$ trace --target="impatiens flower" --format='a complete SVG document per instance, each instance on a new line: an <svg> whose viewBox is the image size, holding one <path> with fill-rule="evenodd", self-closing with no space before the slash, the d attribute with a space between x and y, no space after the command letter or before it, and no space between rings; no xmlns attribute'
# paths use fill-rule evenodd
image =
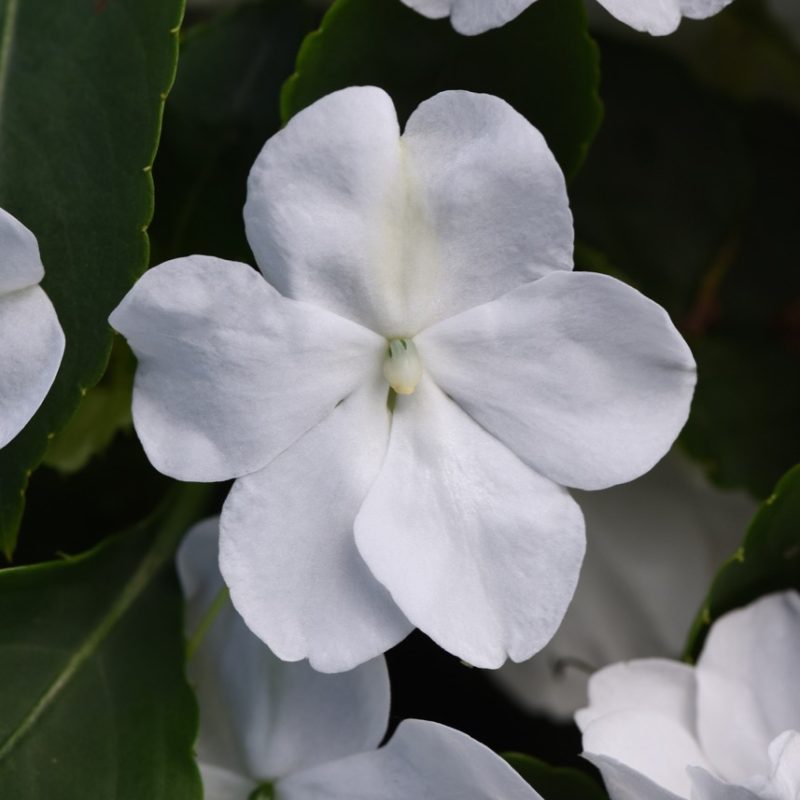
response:
<svg viewBox="0 0 800 800"><path fill-rule="evenodd" d="M745 493L716 490L686 457L675 450L650 472L631 483L601 492L574 492L586 520L587 551L576 593L555 636L541 652L523 664L506 663L495 675L502 686L526 708L566 718L587 703L587 684L590 672L618 661L647 656L678 657L684 644L686 633L718 567L736 548L757 505Z"/></svg>
<svg viewBox="0 0 800 800"><path fill-rule="evenodd" d="M637 30L656 35L666 35L675 31L683 18L702 19L712 16L730 4L733 0L597 0L601 5L616 18ZM449 16L456 31L465 35L475 35L504 25L516 17L537 0L401 0L408 6L430 18L437 19Z"/></svg>
<svg viewBox="0 0 800 800"><path fill-rule="evenodd" d="M55 378L65 349L65 340L53 305L39 284L45 274L36 238L31 231L9 213L0 208L0 447L4 446L20 432L40 406Z"/></svg>
<svg viewBox="0 0 800 800"><path fill-rule="evenodd" d="M188 665L189 677L195 688L200 710L200 731L196 750L203 782L205 800L248 800L254 797L278 800L445 800L460 798L481 800L542 800L507 763L469 736L439 724L417 720L404 720L386 745L378 749L386 731L390 701L388 673L382 656L347 673L328 675L316 672L306 663L286 663L276 658L247 628L230 604L220 611ZM190 630L196 628L224 584L217 567L217 521L209 520L195 527L187 536L178 553L178 570L187 600L187 623Z"/></svg>
<svg viewBox="0 0 800 800"><path fill-rule="evenodd" d="M725 615L712 628L697 666L659 659L634 661L611 666L592 677L589 688L590 705L575 716L583 732L584 755L600 769L613 800L796 800L800 795L800 691L798 687L800 656L800 593L788 592L768 595L747 607Z"/></svg>
<svg viewBox="0 0 800 800"><path fill-rule="evenodd" d="M596 489L627 481L649 470L667 450L686 420L696 377L692 355L662 309L625 284L603 275L571 272L573 232L564 179L541 134L501 99L458 91L442 93L418 107L401 135L392 101L380 88L360 87L336 92L304 110L265 145L250 174L245 215L248 238L261 270L200 255L169 262L146 273L111 317L139 357L133 403L134 423L151 461L160 471L186 481L237 479L222 512L220 564L234 604L252 630L283 660L308 659L320 671L347 670L380 654L418 627L446 649L478 667L499 667L505 659L526 660L552 637L574 591L584 550L583 515L563 486Z"/></svg>

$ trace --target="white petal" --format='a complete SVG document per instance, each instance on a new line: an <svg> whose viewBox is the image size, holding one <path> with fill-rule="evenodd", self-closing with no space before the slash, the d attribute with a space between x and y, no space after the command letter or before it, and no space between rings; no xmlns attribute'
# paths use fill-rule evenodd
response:
<svg viewBox="0 0 800 800"><path fill-rule="evenodd" d="M708 18L718 13L729 5L734 0L679 0L681 12L684 17L695 19L703 19Z"/></svg>
<svg viewBox="0 0 800 800"><path fill-rule="evenodd" d="M784 732L770 744L769 753L771 771L760 793L764 800L796 800L800 795L800 732L793 730Z"/></svg>
<svg viewBox="0 0 800 800"><path fill-rule="evenodd" d="M582 755L599 769L611 800L688 800L688 796L679 796L656 783L642 773L622 762L611 757L584 752Z"/></svg>
<svg viewBox="0 0 800 800"><path fill-rule="evenodd" d="M584 756L601 770L613 800L663 798L663 793L644 790L647 785L644 778L669 793L680 798L689 798L691 787L687 766L709 767L696 741L683 726L671 719L658 713L622 710L592 720L583 731ZM616 765L623 765L627 769L619 770Z"/></svg>
<svg viewBox="0 0 800 800"><path fill-rule="evenodd" d="M696 690L694 669L683 663L661 659L642 659L630 662L615 664L594 674L589 681L589 706L575 714L576 723L584 731L591 723L608 715L624 711L643 713L665 718L677 726L683 728L687 736L695 737L695 696Z"/></svg>
<svg viewBox="0 0 800 800"><path fill-rule="evenodd" d="M542 135L521 115L499 97L448 90L421 104L408 121L403 140L412 177L411 189L421 194L426 224L432 227L435 248L430 263L415 263L417 283L410 302L427 304L419 329L495 298L514 288L551 272L572 271L573 227L563 174Z"/></svg>
<svg viewBox="0 0 800 800"><path fill-rule="evenodd" d="M689 773L692 783L691 800L765 800L741 785L733 785L721 780L707 770L697 767L689 767Z"/></svg>
<svg viewBox="0 0 800 800"><path fill-rule="evenodd" d="M732 0L598 0L606 9L618 19L637 30L656 35L665 35L674 32L680 24L682 16L697 19L707 18L717 13L732 2Z"/></svg>
<svg viewBox="0 0 800 800"><path fill-rule="evenodd" d="M416 720L402 722L388 744L377 751L365 753L291 776L279 782L277 789L280 800L410 800L452 800L457 797L477 800L541 800L540 796L502 759L480 743L459 731L431 722Z"/></svg>
<svg viewBox="0 0 800 800"><path fill-rule="evenodd" d="M767 596L748 606L725 615L712 628L698 663L698 718L701 740L706 751L722 777L733 782L740 782L754 774L767 774L767 744L784 730L800 728L800 696L797 678L800 659L800 593L785 592Z"/></svg>
<svg viewBox="0 0 800 800"><path fill-rule="evenodd" d="M572 226L563 176L541 135L506 103L497 98L460 91L445 92L422 104L410 118L402 143L392 101L383 91L370 87L352 87L327 96L295 116L286 127L265 145L250 174L245 212L249 241L264 273L284 295L323 306L389 336L411 336L428 325L549 272L571 268Z"/></svg>
<svg viewBox="0 0 800 800"><path fill-rule="evenodd" d="M595 490L631 480L648 471L668 450L688 418L696 377L692 354L663 309L635 290L610 277L589 273L554 273L426 330L416 341L423 363L436 382L482 425L538 471L562 485Z"/></svg>
<svg viewBox="0 0 800 800"><path fill-rule="evenodd" d="M389 681L385 661L380 657L342 675L326 675L313 670L306 662L288 663L278 660L260 640L251 633L229 602L219 613L188 666L189 677L196 690L200 711L200 732L197 748L199 759L243 777L253 784L378 746L385 732L389 710ZM224 585L217 563L218 521L214 518L194 527L182 543L176 562L187 602L187 628L192 633Z"/></svg>
<svg viewBox="0 0 800 800"><path fill-rule="evenodd" d="M450 15L454 29L463 35L475 35L503 25L512 20L536 0L483 0L402 0L405 4L429 18L437 19Z"/></svg>
<svg viewBox="0 0 800 800"><path fill-rule="evenodd" d="M18 220L3 209L0 209L0 295L26 288L39 283L45 274L39 251L38 243L33 233Z"/></svg>
<svg viewBox="0 0 800 800"><path fill-rule="evenodd" d="M234 603L251 629L281 658L291 661L309 658L314 667L327 673L350 669L389 649L408 634L412 627L395 606L386 590L375 580L357 552L352 527L359 508L380 467L386 448L389 426L386 383L381 382L363 387L337 407L332 414L261 471L236 482L223 508L220 563Z"/></svg>
<svg viewBox="0 0 800 800"><path fill-rule="evenodd" d="M256 787L255 782L242 776L217 767L200 762L198 763L203 785L203 800L247 800Z"/></svg>
<svg viewBox="0 0 800 800"><path fill-rule="evenodd" d="M0 295L0 447L4 446L18 434L38 409L52 385L59 368L65 347L64 335L52 304L43 290L36 285Z"/></svg>
<svg viewBox="0 0 800 800"><path fill-rule="evenodd" d="M139 360L133 402L135 428L153 465L162 472L182 480L209 481L229 479L261 468L327 414L373 370L379 371L385 343L373 333L333 314L283 298L256 272L245 265L200 255L165 263L145 274L109 318L112 325L125 335Z"/></svg>
<svg viewBox="0 0 800 800"><path fill-rule="evenodd" d="M522 664L508 663L492 675L527 709L547 712L557 717L569 717L586 702L588 673L615 662L648 656L675 657L680 653L688 629L721 562L735 550L757 506L745 493L718 490L708 482L699 468L675 450L648 473L634 482L598 492L573 492L586 519L587 551L576 593L563 622L550 643L532 659ZM680 574L680 591L676 591L675 576Z"/></svg>
<svg viewBox="0 0 800 800"><path fill-rule="evenodd" d="M573 594L584 550L583 519L570 495L522 464L513 454L471 420L425 376L413 396L397 398L387 459L357 518L355 528L358 548L375 576L388 590L409 619L440 645L475 666L497 668L508 658L526 660L552 637Z"/></svg>

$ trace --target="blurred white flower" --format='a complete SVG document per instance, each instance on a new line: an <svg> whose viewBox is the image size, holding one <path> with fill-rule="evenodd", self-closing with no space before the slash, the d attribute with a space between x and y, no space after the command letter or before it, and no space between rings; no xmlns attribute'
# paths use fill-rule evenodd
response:
<svg viewBox="0 0 800 800"><path fill-rule="evenodd" d="M583 732L584 755L601 770L612 800L796 800L800 795L800 692L798 685L800 657L800 593L788 592L766 596L751 605L725 615L713 625L696 667L657 658L612 665L593 676L589 685L590 705L575 716Z"/></svg>
<svg viewBox="0 0 800 800"><path fill-rule="evenodd" d="M597 493L573 492L586 519L587 551L577 591L562 623L552 640L535 658L520 664L508 663L493 675L525 708L569 719L587 700L586 688L590 672L618 661L648 656L679 657L689 627L718 567L737 547L757 505L746 493L716 490L687 458L674 451L649 473L631 483Z"/></svg>
<svg viewBox="0 0 800 800"><path fill-rule="evenodd" d="M377 749L386 732L390 701L389 680L384 658L377 658L348 673L329 675L318 673L305 662L288 664L279 660L250 632L229 603L214 620L187 667L196 691L201 715L197 752L206 800L247 800L261 786L265 796L279 800L450 800L455 797L468 797L472 800L537 800L538 796L506 762L469 736L433 722L410 720L403 722L386 745ZM224 585L217 566L218 521L213 518L197 525L186 537L178 553L178 571L187 601L187 627L196 628Z"/></svg>
<svg viewBox="0 0 800 800"><path fill-rule="evenodd" d="M53 305L39 284L44 276L37 240L31 231L9 213L0 208L0 447L4 446L18 434L38 409L54 381L64 352L65 340Z"/></svg>
<svg viewBox="0 0 800 800"><path fill-rule="evenodd" d="M767 5L775 18L789 36L793 39L796 44L800 45L800 2L797 0L767 0Z"/></svg>
<svg viewBox="0 0 800 800"><path fill-rule="evenodd" d="M198 482L238 478L223 508L220 562L233 602L250 628L285 661L307 659L321 671L347 670L385 651L417 626L446 649L478 667L498 667L508 658L525 661L548 641L558 626L575 588L584 548L583 515L563 486L598 490L647 472L669 448L687 418L695 381L694 360L664 310L628 286L604 275L572 272L573 231L564 178L540 133L501 99L459 91L441 93L416 109L402 137L391 98L378 88L361 87L335 92L303 111L265 145L250 174L244 220L261 275L245 265L197 256L163 264L144 275L110 318L140 358L132 404L135 426L152 463L169 476Z"/></svg>
<svg viewBox="0 0 800 800"><path fill-rule="evenodd" d="M730 4L733 0L597 0L601 5L616 18L635 29L655 35L666 35L675 31L683 18L702 19L712 16ZM536 1L534 0L402 0L405 4L426 16L435 19L450 16L454 29L465 35L476 35L491 29L500 27L516 17Z"/></svg>

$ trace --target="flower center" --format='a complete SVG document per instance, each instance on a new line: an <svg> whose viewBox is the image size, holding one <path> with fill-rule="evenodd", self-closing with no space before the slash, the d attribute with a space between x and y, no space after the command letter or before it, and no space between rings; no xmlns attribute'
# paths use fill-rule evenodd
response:
<svg viewBox="0 0 800 800"><path fill-rule="evenodd" d="M414 392L422 376L422 364L416 347L413 340L404 338L390 339L383 365L383 373L390 386L398 395L409 395Z"/></svg>

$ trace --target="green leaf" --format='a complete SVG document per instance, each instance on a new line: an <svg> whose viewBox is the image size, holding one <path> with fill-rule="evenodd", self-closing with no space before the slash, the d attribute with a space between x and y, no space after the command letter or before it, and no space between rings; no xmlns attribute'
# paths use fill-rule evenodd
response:
<svg viewBox="0 0 800 800"><path fill-rule="evenodd" d="M711 625L723 614L752 602L765 594L790 589L800 590L800 464L792 469L780 480L774 492L764 503L752 521L740 548L723 566L717 574L690 633L685 653L686 660L695 661L699 655Z"/></svg>
<svg viewBox="0 0 800 800"><path fill-rule="evenodd" d="M600 785L586 774L576 769L571 768L555 767L530 756L517 753L509 753L502 756L545 800L608 800L608 796Z"/></svg>
<svg viewBox="0 0 800 800"><path fill-rule="evenodd" d="M190 30L183 40L178 76L167 103L161 147L154 170L159 193L157 210L151 229L155 260L160 260L200 253L246 262L253 261L245 238L242 214L249 170L266 140L280 129L279 102L281 86L293 71L295 56L304 36L312 27L315 16L300 0L270 0L247 5Z"/></svg>
<svg viewBox="0 0 800 800"><path fill-rule="evenodd" d="M395 103L402 123L422 101L445 89L461 89L493 94L505 99L542 131L568 177L576 172L601 121L601 107L598 97L599 68L596 47L587 34L582 0L540 0L508 25L473 38L455 34L447 20L430 21L395 0L336 0L324 19L321 28L306 39L298 57L296 74L286 83L281 101L284 121L327 93L353 85L376 85L388 91Z"/></svg>
<svg viewBox="0 0 800 800"><path fill-rule="evenodd" d="M136 359L122 337L116 337L107 369L101 381L87 392L69 423L51 440L43 460L44 464L65 473L73 473L83 468L93 456L104 451L118 432L131 429L132 423L131 402Z"/></svg>
<svg viewBox="0 0 800 800"><path fill-rule="evenodd" d="M113 340L107 317L145 267L149 256L146 229L153 210L153 189L150 171L155 153L164 99L172 81L177 57L177 33L182 13L183 0L0 0L0 205L18 218L37 235L46 272L43 285L55 306L66 337L66 353L52 391L25 430L0 453L0 547L9 555L14 550L28 476L42 459L49 438L66 424L86 389L101 379Z"/></svg>
<svg viewBox="0 0 800 800"><path fill-rule="evenodd" d="M31 800L144 800L200 800L202 791L192 752L197 726L197 708L184 675L185 654L182 627L182 598L171 564L174 548L189 525L204 512L209 489L188 485L180 488L162 510L139 528L110 540L88 554L67 560L0 571L0 683L3 687L3 712L0 716L0 783L4 797Z"/></svg>

